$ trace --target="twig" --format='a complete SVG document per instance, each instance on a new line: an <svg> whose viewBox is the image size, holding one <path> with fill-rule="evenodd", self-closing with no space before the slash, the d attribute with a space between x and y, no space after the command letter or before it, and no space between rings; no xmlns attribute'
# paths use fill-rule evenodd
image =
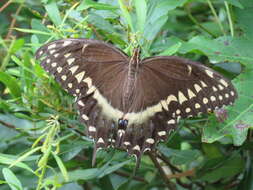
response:
<svg viewBox="0 0 253 190"><path fill-rule="evenodd" d="M13 29L16 23L16 18L14 17L12 20L11 24L10 25L9 30L7 34L5 39L9 39L12 34ZM16 11L15 16L16 16L19 14L22 8L23 4L22 5L21 3Z"/></svg>
<svg viewBox="0 0 253 190"><path fill-rule="evenodd" d="M217 36L203 26L195 19L190 10L190 5L189 4L185 6L185 9L189 18L190 18L190 20L200 28L206 32L213 37L216 38Z"/></svg>
<svg viewBox="0 0 253 190"><path fill-rule="evenodd" d="M177 183L181 186L188 189L192 189L192 183L190 184L183 183L179 178L176 178Z"/></svg>
<svg viewBox="0 0 253 190"><path fill-rule="evenodd" d="M157 156L169 166L172 171L173 174L176 172L174 171L178 172L182 172L182 170L181 170L175 166L171 164L169 160L162 154L157 154ZM188 184L184 184L179 180L181 179L176 178L177 183L182 186L186 188L190 188ZM197 182L193 182L194 184L198 186L202 189L204 189L204 187L201 183ZM192 180L191 176L185 176L188 180L192 181Z"/></svg>
<svg viewBox="0 0 253 190"><path fill-rule="evenodd" d="M5 122L1 120L0 119L0 124L1 124L9 128L17 130L15 126L11 124Z"/></svg>
<svg viewBox="0 0 253 190"><path fill-rule="evenodd" d="M84 190L92 190L92 188L89 184L88 182L89 181L85 182L84 183L82 186Z"/></svg>
<svg viewBox="0 0 253 190"><path fill-rule="evenodd" d="M179 178L189 176L194 176L195 174L195 169L193 169L179 173L167 175L167 176L169 179L174 178Z"/></svg>
<svg viewBox="0 0 253 190"><path fill-rule="evenodd" d="M98 33L96 29L92 24L88 24L88 27L90 27L98 38L99 40L103 40L103 37Z"/></svg>
<svg viewBox="0 0 253 190"><path fill-rule="evenodd" d="M12 3L12 0L7 1L0 9L0 13L1 12L6 8Z"/></svg>
<svg viewBox="0 0 253 190"><path fill-rule="evenodd" d="M167 177L167 176L164 171L163 169L157 160L157 159L152 152L149 152L147 153L154 164L156 168L157 168L160 174L167 186L170 190L176 190L176 188L175 184L174 184L171 182L170 181Z"/></svg>
<svg viewBox="0 0 253 190"><path fill-rule="evenodd" d="M134 180L142 182L148 184L148 183L145 179L138 176L133 176L133 178L130 174L120 171L115 171L114 173L120 176L127 177L132 177L133 180L134 178Z"/></svg>
<svg viewBox="0 0 253 190"><path fill-rule="evenodd" d="M172 170L177 172L181 172L181 170L176 167L177 166L172 165L168 159L162 154L157 154L157 157L166 163Z"/></svg>

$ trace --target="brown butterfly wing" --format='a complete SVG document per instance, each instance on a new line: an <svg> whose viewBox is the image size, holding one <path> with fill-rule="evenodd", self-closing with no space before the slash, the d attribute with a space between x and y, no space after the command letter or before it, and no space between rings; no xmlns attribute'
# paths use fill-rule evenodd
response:
<svg viewBox="0 0 253 190"><path fill-rule="evenodd" d="M172 57L165 56L163 57L154 57L143 60L140 65L137 79L132 98L132 105L129 110L130 113L126 114L125 118L129 120L129 130L133 125L136 131L135 133L139 140L134 141L131 147L139 146L141 151L142 150L148 149L146 141L155 142L166 139L171 130L175 129L179 119L196 116L202 113L207 113L226 105L232 104L238 96L231 82L215 71L201 64L177 57ZM130 134L131 132L126 131L126 134ZM137 141L142 142L137 145ZM129 142L132 138L128 138Z"/></svg>
<svg viewBox="0 0 253 190"><path fill-rule="evenodd" d="M110 85L110 81L114 79L115 75L109 76L107 74L111 72L116 74L122 72L125 66L127 66L128 61L128 57L119 50L112 46L103 42L95 40L83 39L65 39L51 42L39 48L36 54L36 59L42 59L41 64L43 68L55 77L55 78L62 86L65 89L71 94L77 96L85 96L87 92L91 93L97 88L101 86L102 87L104 82L108 82Z"/></svg>
<svg viewBox="0 0 253 190"><path fill-rule="evenodd" d="M73 95L77 97L76 103L78 108L81 121L87 125L87 135L94 139L96 143L95 153L97 148L113 145L117 134L117 120L122 117L123 100L124 84L127 79L127 73L129 60L126 55L116 48L106 43L97 40L81 39L65 39L51 42L38 49L36 53L36 58L41 60L41 64L44 69L55 77L56 81L60 83L63 88Z"/></svg>
<svg viewBox="0 0 253 190"><path fill-rule="evenodd" d="M125 92L125 85L128 80L129 59L124 53L110 45L96 40L78 39L65 39L52 42L41 47L37 52L36 57L42 59L42 66L50 73L55 76L56 80L71 94L77 96L77 104L81 120L87 127L87 133L95 142L95 153L98 148L102 148L110 146L116 146L124 149L140 158L143 152L153 149L159 140L165 140L169 133L176 128L179 119L198 115L200 113L205 113L233 102L237 96L236 92L230 81L211 69L206 67L201 64L177 57L152 57L141 61L136 76L132 92L128 102L129 108L125 110L123 97ZM128 124L126 129L119 128L118 121L121 118L127 120Z"/></svg>

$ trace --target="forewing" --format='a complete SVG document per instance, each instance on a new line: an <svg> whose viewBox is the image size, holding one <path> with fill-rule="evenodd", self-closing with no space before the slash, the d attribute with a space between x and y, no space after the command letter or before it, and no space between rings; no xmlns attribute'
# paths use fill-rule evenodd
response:
<svg viewBox="0 0 253 190"><path fill-rule="evenodd" d="M87 125L87 135L94 139L96 144L95 153L97 148L110 146L114 142L113 137L117 132L117 120L122 117L122 102L124 82L127 78L128 61L129 61L127 56L119 50L108 44L97 40L81 39L64 39L51 42L39 48L36 54L36 58L41 60L41 64L44 69L55 77L56 81L60 83L62 87L77 98L76 102L81 121Z"/></svg>
<svg viewBox="0 0 253 190"><path fill-rule="evenodd" d="M142 67L136 87L143 86L142 94L139 95L139 99L142 95L142 101L138 104L140 110L141 110L159 103L163 110L167 111L173 118L177 117L186 118L190 116L195 116L201 113L207 113L223 106L231 104L235 101L237 94L231 82L215 71L201 64L177 57L157 57L144 60L141 66Z"/></svg>
<svg viewBox="0 0 253 190"><path fill-rule="evenodd" d="M51 42L45 45L38 49L36 53L36 58L41 60L41 64L44 69L55 77L56 81L58 81L64 89L65 89L71 94L77 96L83 96L92 93L97 88L101 87L105 83L106 83L105 79L110 80L114 77L107 76L109 75L114 76L113 72L121 72L128 61L128 57L123 53L121 51L110 45L100 41L87 39L64 39Z"/></svg>

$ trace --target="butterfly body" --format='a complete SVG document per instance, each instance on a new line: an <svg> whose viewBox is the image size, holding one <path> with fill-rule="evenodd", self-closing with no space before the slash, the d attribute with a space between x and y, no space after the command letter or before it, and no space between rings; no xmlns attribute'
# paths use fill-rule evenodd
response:
<svg viewBox="0 0 253 190"><path fill-rule="evenodd" d="M139 48L137 48L136 50L135 48L133 55L130 60L128 64L127 79L125 82L123 94L123 108L126 113L129 112L129 106L131 106L131 98L133 94L134 88L134 87L136 83L139 67L140 60L139 57Z"/></svg>
<svg viewBox="0 0 253 190"><path fill-rule="evenodd" d="M97 40L79 39L64 39L48 43L40 48L36 54L36 58L42 58L41 64L44 69L54 76L66 91L77 97L76 105L79 112L81 121L87 126L87 135L94 139L95 143L95 153L97 149L112 146L127 150L129 154L133 154L140 158L143 152L153 150L157 142L161 140L166 140L167 136L175 129L180 119L196 116L202 113L208 113L223 106L232 104L238 95L231 82L215 71L199 63L190 61L176 56L158 56L146 58L142 60L139 59L139 50L137 49L130 58L118 49L106 43Z"/></svg>

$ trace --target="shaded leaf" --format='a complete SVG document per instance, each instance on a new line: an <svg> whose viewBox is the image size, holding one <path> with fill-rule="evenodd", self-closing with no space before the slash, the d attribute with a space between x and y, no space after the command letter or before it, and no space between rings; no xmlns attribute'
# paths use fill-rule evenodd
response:
<svg viewBox="0 0 253 190"><path fill-rule="evenodd" d="M88 19L87 19L89 23L90 23L100 29L105 31L109 33L115 33L115 31L112 25L106 20L102 17L94 13L90 13L92 14L89 14Z"/></svg>
<svg viewBox="0 0 253 190"><path fill-rule="evenodd" d="M218 181L218 180L227 178L235 176L237 174L242 171L245 163L244 162L240 156L235 156L231 158L223 162L222 161L222 165L220 161L218 167L217 166L209 169L204 175L200 176L199 175L200 179L205 181L212 182Z"/></svg>
<svg viewBox="0 0 253 190"><path fill-rule="evenodd" d="M99 169L97 168L90 168L92 169L88 169L78 170L70 171L68 172L69 178L69 182L74 182L80 180L89 180L93 179L97 177L99 173ZM58 173L58 174L51 176L45 179L45 181L50 181L56 179L57 179L59 183L63 183L66 181L61 173Z"/></svg>
<svg viewBox="0 0 253 190"><path fill-rule="evenodd" d="M6 86L10 91L11 95L16 98L20 97L21 95L21 90L17 80L15 78L8 74L4 72L0 71L0 82L4 83Z"/></svg>
<svg viewBox="0 0 253 190"><path fill-rule="evenodd" d="M67 172L66 168L63 163L60 157L54 153L52 152L53 155L57 163L58 167L59 167L62 174L66 182L70 181L69 180L68 172Z"/></svg>
<svg viewBox="0 0 253 190"><path fill-rule="evenodd" d="M160 145L159 147L158 145L158 150L163 154L169 158L170 158L171 162L176 165L180 165L190 163L194 161L200 156L200 152L197 150L179 150L168 148L162 145Z"/></svg>
<svg viewBox="0 0 253 190"><path fill-rule="evenodd" d="M161 29L162 27L166 22L168 18L168 11L170 11L174 9L179 6L182 6L188 0L172 0L168 1L160 0L152 0L154 1L149 1L148 7L147 18L145 25L144 35L143 36L146 40L150 40L151 41L155 38L157 34Z"/></svg>
<svg viewBox="0 0 253 190"><path fill-rule="evenodd" d="M144 30L144 28L146 20L147 9L147 5L145 0L136 0L134 1L137 17L137 22L138 30L142 33Z"/></svg>
<svg viewBox="0 0 253 190"><path fill-rule="evenodd" d="M99 178L105 177L104 176L109 174L117 170L130 162L132 161L130 160L126 160L126 161L116 164L112 166L109 166L109 161L105 166L101 168L99 173L100 173L98 177Z"/></svg>
<svg viewBox="0 0 253 190"><path fill-rule="evenodd" d="M238 24L243 29L245 33L248 38L248 39L252 39L253 33L253 25L251 21L253 17L252 16L253 6L253 2L250 0L240 0L240 2L244 7L245 8L241 10L239 9L235 9L235 14L237 18Z"/></svg>
<svg viewBox="0 0 253 190"><path fill-rule="evenodd" d="M56 3L54 1L50 3L45 5L45 9L46 9L48 15L52 21L56 26L59 26L60 25L62 21L59 10Z"/></svg>
<svg viewBox="0 0 253 190"><path fill-rule="evenodd" d="M78 183L71 183L63 185L60 189L59 187L59 190L71 190L69 189L74 190L83 190L82 186L78 185Z"/></svg>

